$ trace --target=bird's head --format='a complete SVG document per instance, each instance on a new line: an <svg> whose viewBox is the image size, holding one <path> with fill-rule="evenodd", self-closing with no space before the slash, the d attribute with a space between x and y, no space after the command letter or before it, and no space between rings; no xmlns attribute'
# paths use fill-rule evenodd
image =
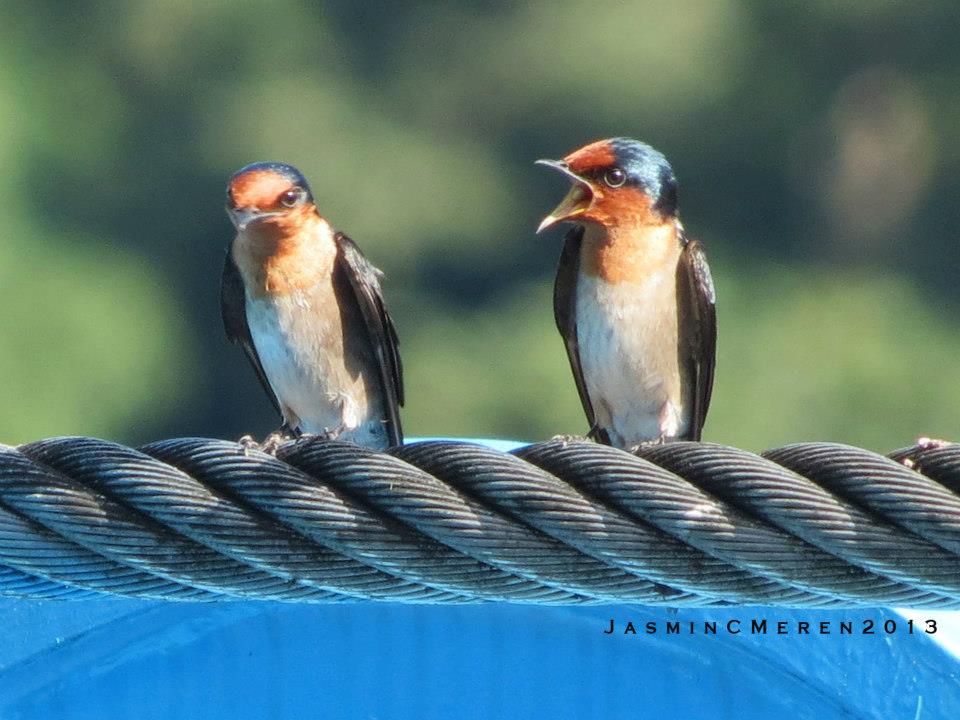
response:
<svg viewBox="0 0 960 720"><path fill-rule="evenodd" d="M553 211L543 219L536 232L540 232L561 222L594 223L609 229L630 224L663 224L676 216L677 182L671 167L663 155L646 144L627 138L615 138L593 142L575 151L561 160L538 160L537 163L556 169L568 177L572 183L569 193Z"/></svg>
<svg viewBox="0 0 960 720"><path fill-rule="evenodd" d="M302 174L293 166L276 162L258 162L243 167L232 176L227 187L227 214L239 232L254 226L267 223L295 227L317 212L309 186Z"/></svg>

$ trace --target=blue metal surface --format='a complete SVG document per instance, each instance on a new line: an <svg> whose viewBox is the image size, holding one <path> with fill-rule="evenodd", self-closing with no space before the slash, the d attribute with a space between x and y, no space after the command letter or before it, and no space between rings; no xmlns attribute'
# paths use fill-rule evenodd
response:
<svg viewBox="0 0 960 720"><path fill-rule="evenodd" d="M114 599L79 603L3 601L5 637L0 654L0 717L5 718L344 718L609 718L651 716L714 718L955 718L960 699L957 659L923 635L838 636L665 634L664 623L767 617L770 628L777 619L838 622L838 613L759 610L669 612L639 608L551 608L518 606L430 607L366 604L319 607L255 603L188 605ZM630 619L641 635L603 634L613 617L621 627ZM890 611L843 613L848 618L905 620ZM642 634L648 620L662 629L655 635Z"/></svg>
<svg viewBox="0 0 960 720"><path fill-rule="evenodd" d="M960 614L911 612L915 634L908 634L907 617L888 610L846 612L786 611L763 608L670 611L636 607L558 608L514 605L423 607L368 603L324 607L270 603L177 604L109 598L82 602L0 600L4 622L0 656L0 718L139 718L469 718L510 717L565 719L638 717L755 718L955 718L960 704ZM767 619L767 634L749 634L752 619ZM927 617L938 620L937 635L922 634ZM839 635L839 621L850 620L855 634ZM717 623L717 635L704 634L703 621ZM739 635L726 631L730 619L740 620ZM875 635L861 634L866 619L874 623ZM818 634L820 621L830 622L831 635ZM799 621L809 622L812 634L798 634ZM886 619L897 623L892 635L882 629ZM680 633L667 635L667 623L679 623ZM787 635L776 634L779 620L786 621ZM622 634L629 620L638 634ZM617 632L605 634L613 618ZM657 632L646 634L648 621Z"/></svg>

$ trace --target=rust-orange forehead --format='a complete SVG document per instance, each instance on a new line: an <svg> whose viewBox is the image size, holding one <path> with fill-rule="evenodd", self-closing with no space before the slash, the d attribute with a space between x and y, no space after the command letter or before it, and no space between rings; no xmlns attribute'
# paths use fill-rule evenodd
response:
<svg viewBox="0 0 960 720"><path fill-rule="evenodd" d="M231 198L236 207L253 207L264 208L274 206L281 194L295 184L291 179L275 171L264 169L257 169L235 176L231 181L229 190Z"/></svg>
<svg viewBox="0 0 960 720"><path fill-rule="evenodd" d="M613 148L608 140L600 140L583 147L566 156L564 160L572 171L579 174L598 168L613 166L617 159Z"/></svg>

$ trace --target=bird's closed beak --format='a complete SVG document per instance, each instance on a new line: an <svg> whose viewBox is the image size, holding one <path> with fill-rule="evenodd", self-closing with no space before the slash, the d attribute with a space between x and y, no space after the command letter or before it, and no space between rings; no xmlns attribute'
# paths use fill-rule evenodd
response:
<svg viewBox="0 0 960 720"><path fill-rule="evenodd" d="M235 227L238 231L242 231L252 224L261 220L282 215L282 212L273 212L263 211L256 207L247 207L235 208L228 205L226 209L228 216Z"/></svg>
<svg viewBox="0 0 960 720"><path fill-rule="evenodd" d="M564 173L571 180L572 186L569 192L555 209L543 219L537 229L537 234L563 221L569 220L584 213L590 206L593 200L594 194L592 187L586 180L570 170L566 162L561 161L540 159L535 163L546 166Z"/></svg>

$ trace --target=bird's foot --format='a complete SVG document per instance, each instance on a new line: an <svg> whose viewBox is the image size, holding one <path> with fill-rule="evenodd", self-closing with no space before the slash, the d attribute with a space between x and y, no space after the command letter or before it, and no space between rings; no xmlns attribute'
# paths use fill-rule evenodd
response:
<svg viewBox="0 0 960 720"><path fill-rule="evenodd" d="M926 450L939 449L953 444L949 441L927 437L924 436L917 439L917 444L921 450Z"/></svg>
<svg viewBox="0 0 960 720"><path fill-rule="evenodd" d="M641 451L662 445L666 443L667 439L665 435L661 435L656 439L642 441L627 448L627 452L635 455L640 453Z"/></svg>
<svg viewBox="0 0 960 720"><path fill-rule="evenodd" d="M917 452L938 449L949 446L953 443L949 441L922 436L916 439ZM917 459L912 455L908 455L900 459L901 464L911 469L917 469Z"/></svg>
<svg viewBox="0 0 960 720"><path fill-rule="evenodd" d="M238 439L238 443L241 447L245 456L248 456L251 450L259 449L260 445L252 435L248 434Z"/></svg>
<svg viewBox="0 0 960 720"><path fill-rule="evenodd" d="M280 446L287 441L299 436L299 433L284 425L279 429L271 433L265 438L263 442L259 442L251 435L243 435L238 441L243 450L244 455L249 455L251 450L257 450L271 455L275 455Z"/></svg>
<svg viewBox="0 0 960 720"><path fill-rule="evenodd" d="M559 434L551 437L549 441L552 442L560 442L564 446L577 443L594 442L590 437L570 434Z"/></svg>
<svg viewBox="0 0 960 720"><path fill-rule="evenodd" d="M338 440L343 433L348 429L345 424L341 424L333 428L324 428L323 432L317 435L325 440Z"/></svg>
<svg viewBox="0 0 960 720"><path fill-rule="evenodd" d="M270 433L260 445L260 450L271 455L276 455L280 446L294 437L282 428L281 429Z"/></svg>

